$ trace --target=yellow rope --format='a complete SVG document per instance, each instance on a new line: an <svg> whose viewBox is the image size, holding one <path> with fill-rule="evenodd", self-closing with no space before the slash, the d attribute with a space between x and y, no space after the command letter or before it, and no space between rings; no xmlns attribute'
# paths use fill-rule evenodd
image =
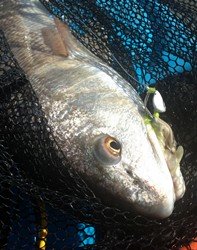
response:
<svg viewBox="0 0 197 250"><path fill-rule="evenodd" d="M46 244L48 232L47 225L47 215L45 205L43 201L39 201L38 203L39 203L41 219L41 224L40 222L41 228L39 231L38 248L40 250L46 250Z"/></svg>

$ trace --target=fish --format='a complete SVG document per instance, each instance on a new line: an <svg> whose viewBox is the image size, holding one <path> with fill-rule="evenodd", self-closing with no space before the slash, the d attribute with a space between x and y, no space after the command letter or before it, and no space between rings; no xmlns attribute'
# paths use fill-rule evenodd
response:
<svg viewBox="0 0 197 250"><path fill-rule="evenodd" d="M183 153L180 148L176 149L174 136L170 126L153 119L150 113L134 88L114 70L85 48L71 33L67 25L51 15L38 0L0 0L0 29L3 30L12 52L17 61L29 80L37 96L56 142L68 160L72 169L78 173L88 186L102 202L110 206L126 211L135 211L139 214L154 218L166 218L172 214L176 200L182 197L185 191L185 184L180 169L180 163ZM147 116L154 122L154 127L152 122L147 123Z"/></svg>

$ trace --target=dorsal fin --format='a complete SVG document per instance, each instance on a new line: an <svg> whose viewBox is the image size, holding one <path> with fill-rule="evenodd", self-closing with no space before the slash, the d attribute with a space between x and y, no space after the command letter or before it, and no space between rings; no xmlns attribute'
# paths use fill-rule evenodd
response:
<svg viewBox="0 0 197 250"><path fill-rule="evenodd" d="M47 28L42 28L42 35L44 39L45 44L50 48L54 55L63 56L67 57L69 54L69 53L63 41L61 36L57 30L46 27Z"/></svg>
<svg viewBox="0 0 197 250"><path fill-rule="evenodd" d="M95 56L87 49L74 37L69 29L69 27L64 23L57 18L54 18L54 20L55 24L65 46L69 52L69 55L75 55L75 56L79 55L83 57L87 57L88 54L88 57L93 57L95 60ZM98 58L97 59L98 61Z"/></svg>

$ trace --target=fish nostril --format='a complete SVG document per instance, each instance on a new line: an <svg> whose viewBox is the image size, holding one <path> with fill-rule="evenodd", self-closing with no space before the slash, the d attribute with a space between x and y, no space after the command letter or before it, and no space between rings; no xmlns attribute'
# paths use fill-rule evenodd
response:
<svg viewBox="0 0 197 250"><path fill-rule="evenodd" d="M126 170L127 174L131 176L133 176L132 171L127 169Z"/></svg>
<svg viewBox="0 0 197 250"><path fill-rule="evenodd" d="M139 185L140 181L134 177L134 175L132 171L133 170L126 169L126 171L129 176L132 180L133 185Z"/></svg>

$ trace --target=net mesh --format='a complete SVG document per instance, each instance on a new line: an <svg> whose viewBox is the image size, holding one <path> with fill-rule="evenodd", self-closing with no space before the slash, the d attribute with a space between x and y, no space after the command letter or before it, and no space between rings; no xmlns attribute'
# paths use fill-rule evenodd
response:
<svg viewBox="0 0 197 250"><path fill-rule="evenodd" d="M142 93L145 85L153 84L167 76L194 70L196 46L196 3L192 1L187 3L179 1L134 0L130 1L126 0L118 1L94 0L78 1L74 5L72 1L57 0L45 1L40 1L52 12L68 24L76 37L90 50L109 64L114 68L129 81L133 82L132 76L134 76L138 82L138 89Z"/></svg>
<svg viewBox="0 0 197 250"><path fill-rule="evenodd" d="M179 144L183 145L185 154L182 164L182 170L186 184L187 190L184 198L177 202L172 216L164 220L153 220L131 213L104 206L94 195L76 173L72 171L66 159L55 140L36 96L30 83L14 58L2 30L0 34L0 186L0 248L15 249L34 249L46 244L46 249L70 249L74 248L113 249L177 249L182 245L187 245L197 235L196 220L196 188L196 169L197 161L196 157L197 139L196 66L195 47L196 23L195 2L191 1L92 1L79 1L75 3L68 1L50 1L41 1L51 12L68 23L72 31L85 46L109 64L129 81L134 77L139 91L143 92L145 86L157 83L157 87L162 94L167 106L167 111L162 117L169 123L173 125L173 129Z"/></svg>

